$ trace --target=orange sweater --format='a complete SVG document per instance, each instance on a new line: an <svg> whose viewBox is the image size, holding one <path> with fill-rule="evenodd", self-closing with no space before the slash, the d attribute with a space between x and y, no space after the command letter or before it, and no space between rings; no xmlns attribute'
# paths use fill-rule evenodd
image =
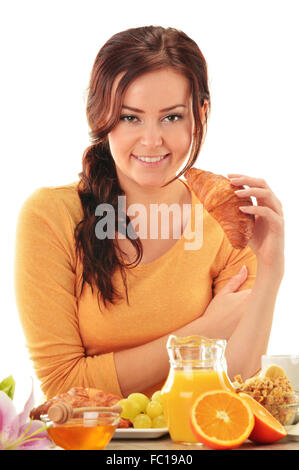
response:
<svg viewBox="0 0 299 470"><path fill-rule="evenodd" d="M96 291L92 294L90 286L86 283L81 297L79 297L82 283L82 265L75 254L74 228L84 215L77 191L77 182L64 186L39 188L26 200L20 212L17 227L15 259L15 288L17 305L26 340L27 347L43 392L49 398L76 386L93 387L122 396L114 363L114 352L144 344L174 331L202 315L213 297L245 263L248 269L248 278L240 290L252 288L257 268L256 255L247 247L241 251L233 249L219 224L203 209L203 244L199 250L184 250L185 234L164 255L150 263L129 270L127 279L130 308L127 304L121 276L118 271L113 278L116 288L125 296L122 303L99 310ZM194 223L194 205L200 202L192 191L192 206L191 219ZM135 390L149 394L162 386L158 384L147 391Z"/></svg>

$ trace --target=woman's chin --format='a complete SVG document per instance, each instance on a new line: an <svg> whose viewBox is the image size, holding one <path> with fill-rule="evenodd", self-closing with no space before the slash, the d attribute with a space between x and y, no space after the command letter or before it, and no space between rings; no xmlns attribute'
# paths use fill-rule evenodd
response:
<svg viewBox="0 0 299 470"><path fill-rule="evenodd" d="M160 188L170 180L172 178L165 178L165 176L161 177L156 176L155 178L147 177L141 176L143 177L135 177L134 179L135 183L139 185L143 190L150 189L156 189Z"/></svg>

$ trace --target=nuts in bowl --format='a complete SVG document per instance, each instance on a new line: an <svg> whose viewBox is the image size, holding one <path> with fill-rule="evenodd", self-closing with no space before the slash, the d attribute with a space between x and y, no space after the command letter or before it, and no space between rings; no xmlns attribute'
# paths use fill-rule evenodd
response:
<svg viewBox="0 0 299 470"><path fill-rule="evenodd" d="M236 376L233 384L237 392L245 392L251 396L268 410L283 426L295 424L296 420L297 410L299 411L299 394L294 391L288 378L282 369L271 366L270 367L258 375L248 379L244 383L240 375Z"/></svg>
<svg viewBox="0 0 299 470"><path fill-rule="evenodd" d="M257 401L263 405L279 422L284 426L295 424L296 419L297 411L299 411L299 393L287 393L275 396L276 395L270 395L266 397L262 397L258 395L251 392L245 392L253 397Z"/></svg>

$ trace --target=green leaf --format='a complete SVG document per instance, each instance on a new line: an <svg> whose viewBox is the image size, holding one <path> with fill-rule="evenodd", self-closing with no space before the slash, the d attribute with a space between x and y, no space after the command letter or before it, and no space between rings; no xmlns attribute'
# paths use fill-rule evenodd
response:
<svg viewBox="0 0 299 470"><path fill-rule="evenodd" d="M11 375L6 378L0 383L0 390L6 393L11 400L13 400L15 388L15 381Z"/></svg>

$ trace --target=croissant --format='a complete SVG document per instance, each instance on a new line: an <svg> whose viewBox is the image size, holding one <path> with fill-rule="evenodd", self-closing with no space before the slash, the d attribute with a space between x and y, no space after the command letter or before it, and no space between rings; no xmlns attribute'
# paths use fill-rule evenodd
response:
<svg viewBox="0 0 299 470"><path fill-rule="evenodd" d="M92 388L75 387L65 393L60 394L45 402L37 407L32 409L30 413L30 418L34 420L39 420L42 415L47 414L48 410L55 402L62 401L69 404L74 408L99 406L110 407L117 403L122 398L116 395L108 393L108 394L100 390ZM131 422L127 419L121 418L117 428L127 428L131 426Z"/></svg>
<svg viewBox="0 0 299 470"><path fill-rule="evenodd" d="M205 208L210 214L220 224L233 248L240 249L245 248L253 233L255 219L253 215L244 213L239 210L239 207L243 205L253 205L252 201L250 197L240 199L233 193L237 189L244 189L244 186L232 186L228 178L208 171L204 171L196 168L191 168L183 174L196 195L200 200Z"/></svg>

